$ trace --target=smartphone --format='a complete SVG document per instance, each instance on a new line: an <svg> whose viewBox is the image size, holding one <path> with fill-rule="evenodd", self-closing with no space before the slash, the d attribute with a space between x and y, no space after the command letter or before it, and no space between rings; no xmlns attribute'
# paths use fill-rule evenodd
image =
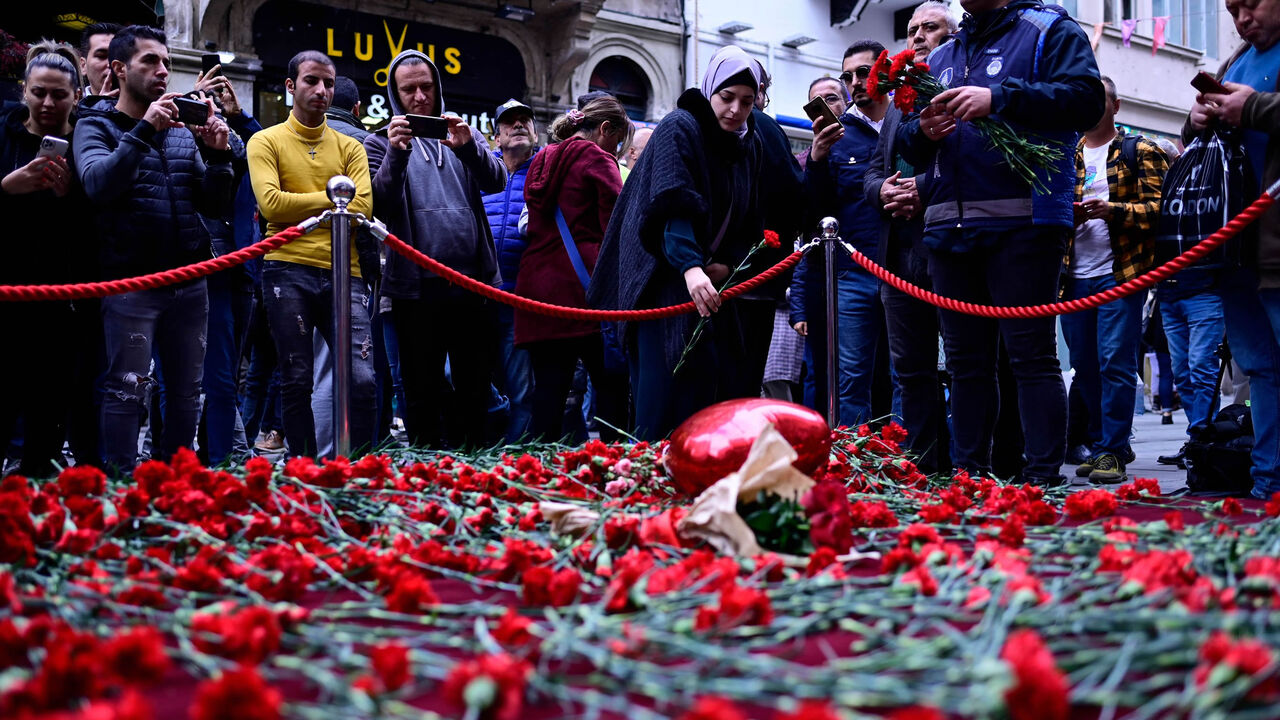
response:
<svg viewBox="0 0 1280 720"><path fill-rule="evenodd" d="M201 60L202 74L207 76L208 73L212 68L221 64L221 59L219 54L215 53L201 54Z"/></svg>
<svg viewBox="0 0 1280 720"><path fill-rule="evenodd" d="M173 100L177 107L179 112L178 120L185 125L194 126L202 126L207 123L209 114L208 106L204 102L186 97L178 97Z"/></svg>
<svg viewBox="0 0 1280 720"><path fill-rule="evenodd" d="M58 156L66 157L69 149L69 142L64 139L52 136L44 136L41 141L37 157L46 157L50 158Z"/></svg>
<svg viewBox="0 0 1280 720"><path fill-rule="evenodd" d="M804 106L804 110L810 119L815 121L821 118L825 119L827 125L838 123L838 119L826 101L821 97L815 97Z"/></svg>
<svg viewBox="0 0 1280 720"><path fill-rule="evenodd" d="M1229 90L1210 74L1204 71L1199 71L1190 83L1198 91L1203 94L1209 93L1224 94L1230 94Z"/></svg>
<svg viewBox="0 0 1280 720"><path fill-rule="evenodd" d="M404 116L409 123L413 137L432 139L445 139L448 135L448 122L445 118L421 115L408 114Z"/></svg>

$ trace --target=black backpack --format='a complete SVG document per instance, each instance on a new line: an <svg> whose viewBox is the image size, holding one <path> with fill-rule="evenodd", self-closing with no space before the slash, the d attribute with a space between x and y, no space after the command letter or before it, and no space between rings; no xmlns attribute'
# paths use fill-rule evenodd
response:
<svg viewBox="0 0 1280 720"><path fill-rule="evenodd" d="M1191 437L1186 446L1184 460L1187 467L1187 484L1192 493L1247 496L1252 492L1253 482L1250 472L1252 464L1251 453L1255 442L1250 408L1242 404L1232 404L1220 410L1212 423L1191 427Z"/></svg>

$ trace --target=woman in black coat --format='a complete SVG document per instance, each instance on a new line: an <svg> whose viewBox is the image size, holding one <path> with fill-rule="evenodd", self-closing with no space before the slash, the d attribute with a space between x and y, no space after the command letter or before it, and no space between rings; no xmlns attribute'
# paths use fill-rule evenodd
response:
<svg viewBox="0 0 1280 720"><path fill-rule="evenodd" d="M6 219L7 230L0 270L0 284L56 284L83 280L92 257L92 228L84 223L86 204L68 153L72 130L72 113L82 85L71 47L46 41L32 47L24 77L22 102L6 104L0 111L0 212ZM13 346L0 355L0 444L0 456L5 454L22 420L21 475L51 477L62 463L69 396L67 390L77 357L98 352L87 340L74 333L78 308L70 301L0 302L0 324ZM93 304L76 301L87 308Z"/></svg>
<svg viewBox="0 0 1280 720"><path fill-rule="evenodd" d="M626 324L623 329L629 360L638 439L660 440L694 412L722 399L759 396L759 386L751 387L740 323L732 303L722 306L717 290L763 236L762 220L756 209L761 150L750 115L759 86L759 65L738 47L728 46L714 53L700 87L683 92L674 111L657 126L639 161L627 179L606 233L588 295L591 306L626 309L659 307L693 300L700 316L711 319L677 373L676 368L699 320L695 315Z"/></svg>

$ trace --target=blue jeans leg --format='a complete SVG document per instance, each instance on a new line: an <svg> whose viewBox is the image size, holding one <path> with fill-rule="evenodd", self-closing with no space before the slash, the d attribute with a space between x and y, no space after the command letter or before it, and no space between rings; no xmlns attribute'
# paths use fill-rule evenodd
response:
<svg viewBox="0 0 1280 720"><path fill-rule="evenodd" d="M1191 427L1209 422L1218 410L1218 377L1219 361L1214 353L1224 337L1225 325L1222 300L1217 294L1207 292L1162 303L1161 310L1176 386L1181 394L1189 432Z"/></svg>
<svg viewBox="0 0 1280 720"><path fill-rule="evenodd" d="M1250 378L1251 400L1250 406L1254 428L1254 439L1252 476L1254 480L1253 496L1268 500L1273 493L1280 491L1280 348L1266 310L1258 295L1256 274L1250 269L1242 267L1224 277L1217 291L1222 299L1228 339L1235 361Z"/></svg>
<svg viewBox="0 0 1280 720"><path fill-rule="evenodd" d="M205 416L204 421L208 460L211 466L221 465L229 458L234 443L237 412L237 379L243 341L253 302L252 291L236 281L233 270L213 275L208 279L209 313L206 356L203 383L205 395Z"/></svg>
<svg viewBox="0 0 1280 720"><path fill-rule="evenodd" d="M165 373L165 417L163 437L154 440L157 458L169 458L180 448L191 444L197 428L209 306L205 280L201 279L190 284L142 291L104 298L102 308L109 366L104 381L103 421L104 453L108 466L118 470L129 470L136 464L140 413L148 406L156 380L149 375L153 349Z"/></svg>
<svg viewBox="0 0 1280 720"><path fill-rule="evenodd" d="M854 427L872 419L872 388L876 350L884 317L879 295L879 280L862 270L841 271L837 279L837 332L839 424ZM815 408L825 414L826 403L826 308L821 295L806 310L809 325L806 360L812 356L811 370L814 378Z"/></svg>
<svg viewBox="0 0 1280 720"><path fill-rule="evenodd" d="M1140 339L1143 296L1136 294L1106 304L1094 310L1068 314L1062 317L1063 334L1066 338L1078 381L1086 368L1085 400L1090 412L1090 431L1094 452L1107 452L1125 456L1130 446L1129 440L1136 399L1137 354ZM1115 287L1114 275L1108 274L1094 278L1069 280L1067 286L1069 299L1086 297ZM1090 324L1093 332L1092 344L1083 336L1089 334Z"/></svg>
<svg viewBox="0 0 1280 720"><path fill-rule="evenodd" d="M528 350L514 347L514 330L513 309L507 306L497 308L499 367L498 376L501 381L500 391L507 397L509 404L509 418L505 438L508 443L518 442L528 433L532 414L533 373Z"/></svg>

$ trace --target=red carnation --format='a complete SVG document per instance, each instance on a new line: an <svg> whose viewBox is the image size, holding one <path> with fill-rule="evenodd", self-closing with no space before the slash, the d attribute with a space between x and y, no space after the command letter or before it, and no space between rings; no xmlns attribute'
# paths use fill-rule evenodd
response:
<svg viewBox="0 0 1280 720"><path fill-rule="evenodd" d="M90 465L77 465L64 470L58 475L57 486L64 496L68 497L90 495L101 495L105 490L106 476L101 470Z"/></svg>
<svg viewBox="0 0 1280 720"><path fill-rule="evenodd" d="M778 233L772 230L765 229L763 233L764 242L769 248L781 248L781 242Z"/></svg>
<svg viewBox="0 0 1280 720"><path fill-rule="evenodd" d="M747 716L739 710L734 702L728 699L714 696L704 696L697 699L693 706L685 713L678 720L747 720Z"/></svg>
<svg viewBox="0 0 1280 720"><path fill-rule="evenodd" d="M281 693L265 683L254 667L241 667L224 673L215 679L204 681L197 687L196 696L189 713L191 720L279 720L280 716Z"/></svg>
<svg viewBox="0 0 1280 720"><path fill-rule="evenodd" d="M504 653L495 655L484 655L471 660L459 662L450 672L443 684L442 691L448 701L460 707L477 709L481 718L497 720L519 720L522 716L524 693L528 675L532 669L528 663Z"/></svg>
<svg viewBox="0 0 1280 720"><path fill-rule="evenodd" d="M1010 634L1001 653L1001 657L1012 669L1016 682L1004 695L1011 720L1065 720L1068 716L1068 686L1066 678L1058 668L1051 653L1041 638L1033 629L1019 629Z"/></svg>
<svg viewBox="0 0 1280 720"><path fill-rule="evenodd" d="M152 627L139 627L120 634L106 642L102 649L105 667L118 678L126 683L153 685L161 681L169 668L170 662L164 648L163 635Z"/></svg>
<svg viewBox="0 0 1280 720"><path fill-rule="evenodd" d="M569 567L556 571L547 566L531 567L522 574L522 598L526 605L560 607L569 605L576 599L582 578L576 569Z"/></svg>
<svg viewBox="0 0 1280 720"><path fill-rule="evenodd" d="M415 572L407 571L400 573L395 580L391 592L386 599L388 609L394 612L409 613L418 613L425 612L439 601L428 580Z"/></svg>
<svg viewBox="0 0 1280 720"><path fill-rule="evenodd" d="M1064 505L1064 510L1070 518L1078 520L1089 521L1114 514L1117 507L1117 499L1115 495L1105 490L1097 489L1092 489L1069 495Z"/></svg>
<svg viewBox="0 0 1280 720"><path fill-rule="evenodd" d="M407 647L400 643L392 642L379 644L373 648L370 654L370 660L372 668L381 682L383 688L388 692L397 690L407 684L410 679L410 668L409 651Z"/></svg>

